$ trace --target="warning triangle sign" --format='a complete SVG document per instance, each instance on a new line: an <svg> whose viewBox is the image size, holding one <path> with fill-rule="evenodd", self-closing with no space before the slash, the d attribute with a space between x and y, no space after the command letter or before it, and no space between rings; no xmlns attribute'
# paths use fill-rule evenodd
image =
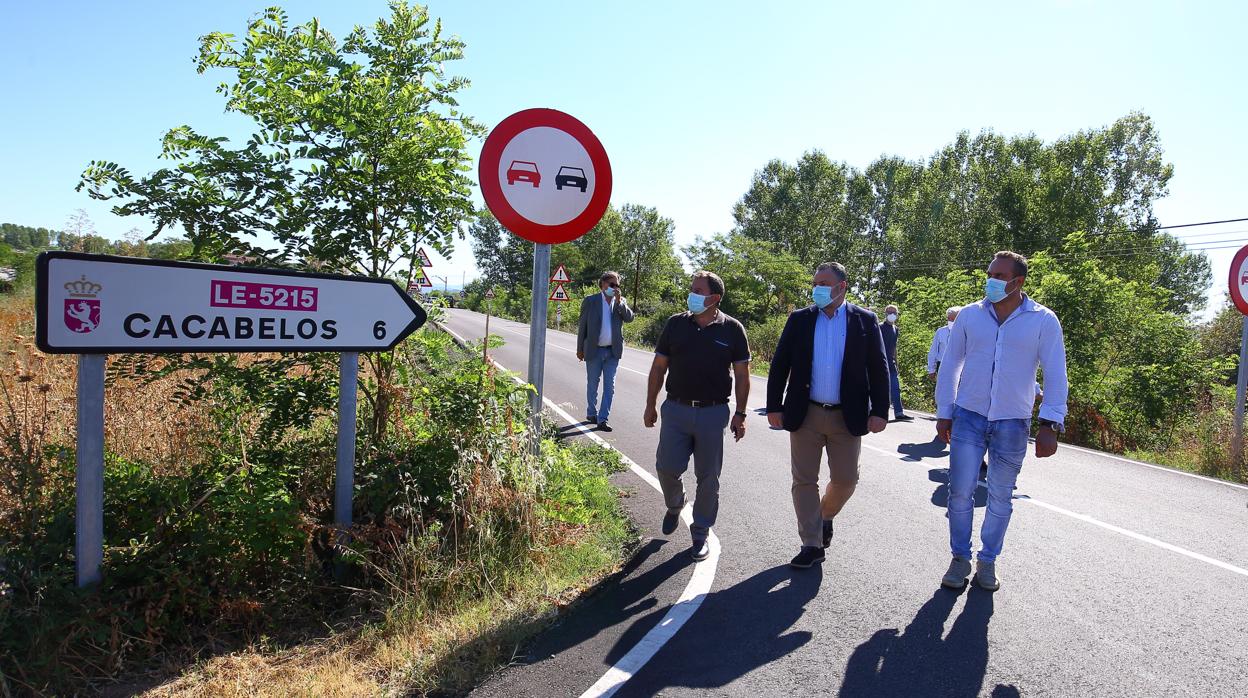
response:
<svg viewBox="0 0 1248 698"><path fill-rule="evenodd" d="M496 297L495 296L494 290L491 288L485 292L484 297L488 299L492 299Z"/></svg>
<svg viewBox="0 0 1248 698"><path fill-rule="evenodd" d="M571 280L564 265L560 264L557 268L554 275L552 276L551 281L557 283L569 283Z"/></svg>
<svg viewBox="0 0 1248 698"><path fill-rule="evenodd" d="M555 287L550 296L550 300L555 301L571 301L570 297L567 292L562 283L558 283Z"/></svg>
<svg viewBox="0 0 1248 698"><path fill-rule="evenodd" d="M423 268L414 268L411 284L426 288L432 288L432 283L425 273Z"/></svg>
<svg viewBox="0 0 1248 698"><path fill-rule="evenodd" d="M429 256L426 252L423 247L418 249L418 256L420 260L422 267L431 267L433 266Z"/></svg>

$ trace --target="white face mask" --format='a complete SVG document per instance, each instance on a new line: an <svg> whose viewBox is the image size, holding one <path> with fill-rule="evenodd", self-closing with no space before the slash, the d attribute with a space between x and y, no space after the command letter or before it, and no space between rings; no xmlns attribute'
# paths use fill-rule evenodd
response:
<svg viewBox="0 0 1248 698"><path fill-rule="evenodd" d="M886 317L886 321L894 323L898 320L898 315L894 313L890 313Z"/></svg>

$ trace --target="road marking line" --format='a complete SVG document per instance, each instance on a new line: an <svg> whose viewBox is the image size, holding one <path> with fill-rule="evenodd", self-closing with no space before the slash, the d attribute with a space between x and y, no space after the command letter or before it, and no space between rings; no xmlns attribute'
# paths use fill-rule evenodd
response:
<svg viewBox="0 0 1248 698"><path fill-rule="evenodd" d="M699 608L713 586L721 545L712 529L707 536L711 554L704 560L696 563L691 577L684 590L659 623L622 657L594 684L582 694L581 698L608 698L613 695L647 663L683 626ZM616 451L632 472L661 494L662 490L658 479L599 436L585 429L581 423L544 395L543 403L588 437L603 447ZM687 504L680 514L687 528L692 525L692 504ZM440 326L463 344L465 339L444 324ZM490 361L503 371L508 370L495 360Z"/></svg>
<svg viewBox="0 0 1248 698"><path fill-rule="evenodd" d="M1201 480L1234 488L1248 490L1248 485L1241 484L1201 475L1170 467L1137 460L1093 449L1071 444L1061 443L1061 447L1134 465L1141 466L1168 473ZM935 420L936 415L915 410L907 410L909 412Z"/></svg>
<svg viewBox="0 0 1248 698"><path fill-rule="evenodd" d="M1040 501L1028 496L1018 496L1013 499L1017 502L1025 502L1105 529L1166 550L1171 551L1243 576L1248 576L1248 570L1136 532L1101 521L1093 517ZM863 448L896 458L907 463L915 462L888 450L862 443ZM977 487L987 487L982 481L977 481Z"/></svg>

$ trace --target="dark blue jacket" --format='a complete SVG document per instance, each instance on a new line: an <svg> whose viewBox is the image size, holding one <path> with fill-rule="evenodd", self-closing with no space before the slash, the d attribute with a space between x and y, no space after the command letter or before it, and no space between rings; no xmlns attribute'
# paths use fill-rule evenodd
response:
<svg viewBox="0 0 1248 698"><path fill-rule="evenodd" d="M846 339L841 384L841 406L847 426L852 435L866 435L868 416L888 417L889 397L889 373L879 323L874 313L847 302ZM783 428L794 432L801 427L810 406L810 393L815 325L819 309L813 304L790 314L783 330L770 366L767 388L767 412L783 412Z"/></svg>
<svg viewBox="0 0 1248 698"><path fill-rule="evenodd" d="M898 331L895 325L886 322L881 324L881 332L888 361L891 366L896 364L896 348L898 337Z"/></svg>

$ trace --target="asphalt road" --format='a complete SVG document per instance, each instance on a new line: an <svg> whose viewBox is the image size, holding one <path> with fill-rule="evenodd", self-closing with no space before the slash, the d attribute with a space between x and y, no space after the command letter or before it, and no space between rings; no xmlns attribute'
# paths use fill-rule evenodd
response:
<svg viewBox="0 0 1248 698"><path fill-rule="evenodd" d="M933 441L934 423L925 416L864 438L859 490L838 518L835 539L822 566L799 572L785 566L799 545L791 506L787 433L768 431L764 417L751 415L743 441L727 439L717 534L723 546L710 591L692 617L614 694L619 696L686 695L1111 696L1248 695L1248 488L1064 446L1050 459L1027 458L1018 482L1014 515L998 568L1003 588L994 594L975 588L953 593L938 586L949 559L945 513L947 449ZM685 526L668 538L660 534L661 496L633 472L615 476L644 538L639 552L619 579L582 602L474 694L484 696L580 696L657 625L687 586L693 571ZM598 435L651 473L659 429L645 429L641 418L651 354L629 349L620 364L611 432ZM548 335L544 396L578 419L584 417L584 368L574 357L575 335L550 331ZM490 354L503 366L522 372L527 364L527 325L491 318L490 331L507 343ZM458 335L480 341L485 316L452 309L445 324ZM765 378L754 379L750 397L751 413L765 403ZM977 498L976 528L983 518L983 489Z"/></svg>

